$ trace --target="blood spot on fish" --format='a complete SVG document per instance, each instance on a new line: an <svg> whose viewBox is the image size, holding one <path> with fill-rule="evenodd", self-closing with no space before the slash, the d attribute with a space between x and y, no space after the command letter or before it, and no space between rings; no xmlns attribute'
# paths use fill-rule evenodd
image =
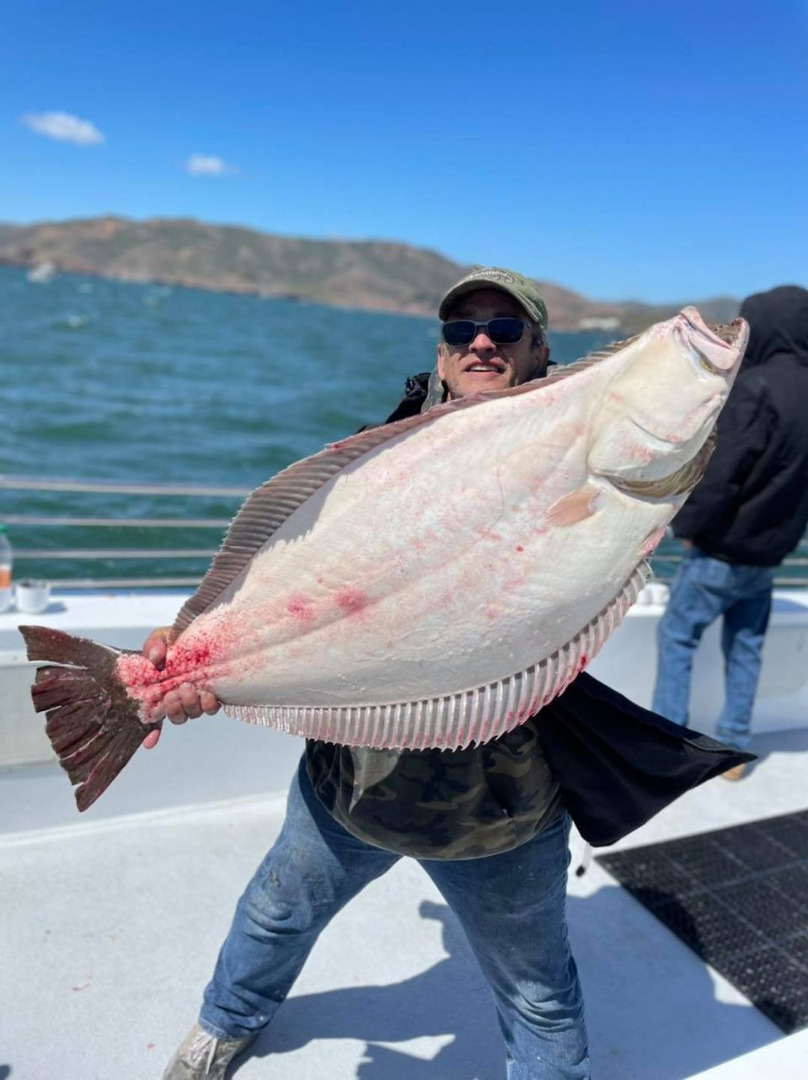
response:
<svg viewBox="0 0 808 1080"><path fill-rule="evenodd" d="M521 545L516 545L515 550L516 552L521 553L524 551L524 547Z"/></svg>
<svg viewBox="0 0 808 1080"><path fill-rule="evenodd" d="M287 610L294 619L301 622L309 622L313 620L315 616L314 610L310 602L305 597L297 596L291 597L287 605Z"/></svg>
<svg viewBox="0 0 808 1080"><path fill-rule="evenodd" d="M172 691L177 691L185 683L204 689L211 679L214 669L220 674L225 670L222 664L216 662L221 654L221 642L200 635L187 643L181 639L176 644L169 647L164 668L158 669L140 653L124 653L117 661L117 675L131 697L143 703L150 712ZM145 723L148 717L141 713L141 718Z"/></svg>
<svg viewBox="0 0 808 1080"><path fill-rule="evenodd" d="M124 686L131 688L156 685L164 674L145 657L137 653L126 653L119 658L117 664L117 673ZM162 696L158 690L158 697Z"/></svg>
<svg viewBox="0 0 808 1080"><path fill-rule="evenodd" d="M211 647L209 642L202 640L186 645L181 642L169 650L166 659L165 673L168 677L196 673L210 665L211 661Z"/></svg>
<svg viewBox="0 0 808 1080"><path fill-rule="evenodd" d="M648 446L635 444L633 445L626 445L625 450L626 456L633 460L646 464L650 463L654 457L653 451Z"/></svg>
<svg viewBox="0 0 808 1080"><path fill-rule="evenodd" d="M353 588L345 588L336 593L336 604L347 614L355 614L361 611L367 605L367 595L361 590Z"/></svg>

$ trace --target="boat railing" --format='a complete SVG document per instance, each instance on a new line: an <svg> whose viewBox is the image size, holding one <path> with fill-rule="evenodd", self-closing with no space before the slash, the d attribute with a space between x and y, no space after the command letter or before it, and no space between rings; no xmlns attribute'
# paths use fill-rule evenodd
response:
<svg viewBox="0 0 808 1080"><path fill-rule="evenodd" d="M218 541L232 518L183 516L155 517L50 515L31 513L3 513L0 507L0 521L14 529L14 563L105 562L154 562L182 560L210 560L218 549ZM252 489L236 485L186 484L69 479L0 475L0 490L71 494L78 493L148 497L199 498L233 500L233 514ZM103 530L107 529L170 530L175 529L218 532L216 546L194 547L25 547L26 531L43 528ZM77 589L102 588L197 587L201 575L157 576L131 574L106 577L94 575L90 577L47 575L52 586ZM774 583L779 587L808 587L808 541L807 537L778 570ZM656 551L651 560L655 578L664 583L670 581L682 556L680 551Z"/></svg>
<svg viewBox="0 0 808 1080"><path fill-rule="evenodd" d="M162 516L158 517L49 515L33 513L0 513L0 520L14 531L14 564L36 562L40 563L121 561L210 560L219 547L105 547L32 547L26 546L25 537L32 529L49 528L65 529L76 528L98 530L100 536L104 529L161 530L206 530L220 538L230 521L229 517ZM0 475L0 491L15 491L49 493L84 493L107 496L168 497L186 499L200 498L233 500L233 513L250 493L250 488L233 485L209 485L88 480ZM153 576L133 574L110 577L62 577L47 575L51 585L58 588L196 587L201 576Z"/></svg>

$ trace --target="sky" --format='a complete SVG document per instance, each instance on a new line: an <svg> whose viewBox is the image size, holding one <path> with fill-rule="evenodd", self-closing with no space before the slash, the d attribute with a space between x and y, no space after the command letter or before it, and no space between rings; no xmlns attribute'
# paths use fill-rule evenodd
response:
<svg viewBox="0 0 808 1080"><path fill-rule="evenodd" d="M435 250L459 262L504 265L600 299L668 302L722 295L742 296L783 283L808 284L808 0L651 0L498 0L409 0L402 4L363 0L93 2L10 0L0 17L0 222L18 223L117 214L133 218L186 217L300 237L393 240Z"/></svg>

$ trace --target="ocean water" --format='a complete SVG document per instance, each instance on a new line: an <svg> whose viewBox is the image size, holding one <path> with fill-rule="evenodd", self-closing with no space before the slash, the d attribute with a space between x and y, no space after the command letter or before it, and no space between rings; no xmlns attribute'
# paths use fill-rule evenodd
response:
<svg viewBox="0 0 808 1080"><path fill-rule="evenodd" d="M22 269L0 267L0 385L4 402L0 427L0 473L9 476L195 484L226 484L250 490L293 461L388 415L399 399L408 374L432 368L438 324L435 319L328 308L319 305L64 275L44 284L31 283ZM14 576L43 576L53 579L202 576L226 524L241 503L240 497L168 497L8 490L0 487L0 522L13 516L218 518L223 523L205 530L9 525L7 530L18 557ZM153 560L24 558L26 550L155 548ZM603 333L552 333L553 357L568 364L609 340ZM167 548L202 549L199 558L178 560L159 553ZM669 577L670 565L658 564L658 574ZM678 545L666 544L660 553L677 553Z"/></svg>

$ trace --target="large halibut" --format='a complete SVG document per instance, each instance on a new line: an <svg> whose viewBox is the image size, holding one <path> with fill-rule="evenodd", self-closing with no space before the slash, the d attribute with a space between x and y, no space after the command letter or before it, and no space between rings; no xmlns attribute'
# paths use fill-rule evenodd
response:
<svg viewBox="0 0 808 1080"><path fill-rule="evenodd" d="M22 627L31 660L44 661L32 690L36 709L47 712L47 731L83 810L97 798L153 728L152 713L167 692L186 682L215 693L228 715L326 741L378 748L458 748L492 739L515 727L562 691L596 654L635 598L648 573L646 559L703 472L712 449L711 432L737 371L749 333L743 319L710 330L693 307L637 336L532 383L437 406L425 414L357 434L287 468L254 492L235 518L204 580L177 616L164 671L142 657L40 627Z"/></svg>

